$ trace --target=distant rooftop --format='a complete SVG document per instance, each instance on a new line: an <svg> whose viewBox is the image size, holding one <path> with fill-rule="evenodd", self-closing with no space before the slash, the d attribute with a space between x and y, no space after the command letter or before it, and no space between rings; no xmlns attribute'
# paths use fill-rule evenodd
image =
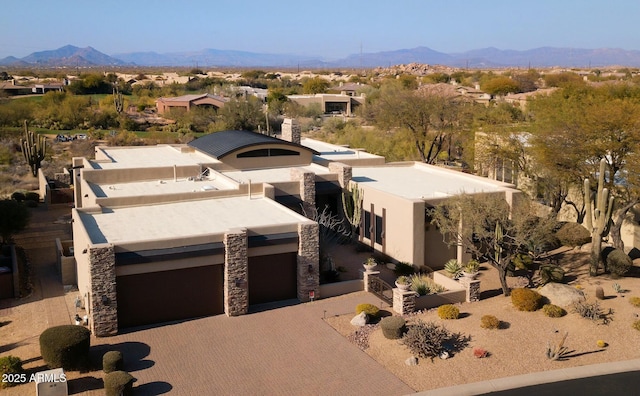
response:
<svg viewBox="0 0 640 396"><path fill-rule="evenodd" d="M465 173L436 166L419 163L410 163L396 165L365 167L354 167L352 180L360 184L410 199L437 200L463 193L498 192L502 191L515 190L512 185Z"/></svg>
<svg viewBox="0 0 640 396"><path fill-rule="evenodd" d="M249 231L263 227L284 226L291 225L292 229L298 224L309 220L267 198L255 197L251 199L243 196L143 206L110 208L101 213L79 212L80 218L88 233L91 243L129 243L168 239L195 237L205 235L218 235L236 227L240 224Z"/></svg>
<svg viewBox="0 0 640 396"><path fill-rule="evenodd" d="M107 161L101 160L90 161L94 169L132 168L178 166L208 164L220 162L211 157L193 150L183 150L179 147L164 145L157 146L125 147L97 147L96 159L107 158Z"/></svg>

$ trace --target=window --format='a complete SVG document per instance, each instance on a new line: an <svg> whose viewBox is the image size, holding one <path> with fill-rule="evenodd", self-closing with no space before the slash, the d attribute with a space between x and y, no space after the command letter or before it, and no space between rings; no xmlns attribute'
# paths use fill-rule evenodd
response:
<svg viewBox="0 0 640 396"><path fill-rule="evenodd" d="M265 157L288 156L298 156L301 154L297 151L289 150L285 149L273 148L268 149L258 149L245 152L237 154L237 158L246 158Z"/></svg>

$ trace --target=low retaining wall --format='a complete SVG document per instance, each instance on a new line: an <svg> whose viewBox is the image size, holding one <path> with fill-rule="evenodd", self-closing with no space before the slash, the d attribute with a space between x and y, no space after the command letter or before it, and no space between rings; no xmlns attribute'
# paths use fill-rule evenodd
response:
<svg viewBox="0 0 640 396"><path fill-rule="evenodd" d="M363 280L359 279L358 280L354 280L323 284L319 285L319 298L328 298L350 293L364 290L364 284Z"/></svg>
<svg viewBox="0 0 640 396"><path fill-rule="evenodd" d="M62 241L57 237L55 242L56 246L57 269L61 277L63 285L77 285L75 258L71 250L73 246L73 240L68 240Z"/></svg>

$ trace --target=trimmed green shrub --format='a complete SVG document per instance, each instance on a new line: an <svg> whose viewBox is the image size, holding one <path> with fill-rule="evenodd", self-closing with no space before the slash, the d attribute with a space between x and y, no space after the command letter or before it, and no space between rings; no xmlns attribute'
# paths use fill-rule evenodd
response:
<svg viewBox="0 0 640 396"><path fill-rule="evenodd" d="M402 276L409 276L415 273L415 269L411 264L404 262L400 262L395 265L395 267L393 271L394 273L397 277Z"/></svg>
<svg viewBox="0 0 640 396"><path fill-rule="evenodd" d="M46 329L39 337L41 355L46 364L51 368L62 368L66 370L74 370L87 368L89 364L90 331L84 327L75 325L63 325Z"/></svg>
<svg viewBox="0 0 640 396"><path fill-rule="evenodd" d="M564 316L567 314L566 310L561 307L558 306L553 304L545 304L542 308L543 311L545 315L549 317L556 318Z"/></svg>
<svg viewBox="0 0 640 396"><path fill-rule="evenodd" d="M629 303L636 307L640 308L640 297L634 296L629 299Z"/></svg>
<svg viewBox="0 0 640 396"><path fill-rule="evenodd" d="M501 322L498 318L492 315L485 315L481 317L481 328L488 329L496 329L500 328Z"/></svg>
<svg viewBox="0 0 640 396"><path fill-rule="evenodd" d="M401 339L406 329L406 323L405 319L399 316L390 316L383 318L380 322L380 326L382 330L384 336L388 339Z"/></svg>
<svg viewBox="0 0 640 396"><path fill-rule="evenodd" d="M454 305L450 304L446 304L440 306L437 311L438 315L441 319L458 319L460 312L459 308Z"/></svg>
<svg viewBox="0 0 640 396"><path fill-rule="evenodd" d="M129 396L133 394L133 384L136 379L128 373L124 371L114 371L105 375L104 380L105 395L110 396Z"/></svg>
<svg viewBox="0 0 640 396"><path fill-rule="evenodd" d="M365 312L368 316L372 317L376 317L377 316L379 312L379 308L372 304L367 303L363 303L356 306L356 310L355 310L357 315L361 313L361 312Z"/></svg>
<svg viewBox="0 0 640 396"><path fill-rule="evenodd" d="M37 204L40 200L40 194L32 191L25 193L25 200L28 201L35 201Z"/></svg>
<svg viewBox="0 0 640 396"><path fill-rule="evenodd" d="M25 195L23 192L17 191L13 193L12 192L11 199L12 199L19 202L23 202L25 199Z"/></svg>
<svg viewBox="0 0 640 396"><path fill-rule="evenodd" d="M11 374L23 374L22 362L20 358L13 356L9 355L9 356L0 357L0 376L2 380L0 383L0 389L1 389L17 385L17 384L21 382L16 381L12 381ZM8 377L4 375L9 375Z"/></svg>
<svg viewBox="0 0 640 396"><path fill-rule="evenodd" d="M559 240L563 246L569 246L573 247L582 245L591 242L591 236L586 228L580 224L572 222L567 222L556 232L556 236Z"/></svg>
<svg viewBox="0 0 640 396"><path fill-rule="evenodd" d="M633 328L636 330L640 331L640 320L637 320L633 322L632 327Z"/></svg>
<svg viewBox="0 0 640 396"><path fill-rule="evenodd" d="M124 367L123 366L123 354L119 351L107 351L103 356L103 369L104 373L108 373L116 371L122 371Z"/></svg>
<svg viewBox="0 0 640 396"><path fill-rule="evenodd" d="M608 253L605 260L607 268L613 275L619 276L623 276L629 271L633 264L632 259L623 251L619 249L614 249Z"/></svg>
<svg viewBox="0 0 640 396"><path fill-rule="evenodd" d="M512 304L513 304L515 308L521 311L534 311L540 308L540 304L542 300L542 296L534 290L526 288L517 288L512 290L511 295Z"/></svg>
<svg viewBox="0 0 640 396"><path fill-rule="evenodd" d="M549 264L545 264L540 266L539 271L539 275L544 285L545 284L551 282L560 283L564 278L564 273L565 275L564 269L558 266Z"/></svg>

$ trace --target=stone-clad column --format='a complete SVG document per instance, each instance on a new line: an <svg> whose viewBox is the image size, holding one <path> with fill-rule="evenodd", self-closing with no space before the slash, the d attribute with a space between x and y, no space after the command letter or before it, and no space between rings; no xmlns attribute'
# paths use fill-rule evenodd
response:
<svg viewBox="0 0 640 396"><path fill-rule="evenodd" d="M415 311L415 306L416 292L410 290L406 291L395 288L392 290L393 294L393 310L401 315L405 315L411 313Z"/></svg>
<svg viewBox="0 0 640 396"><path fill-rule="evenodd" d="M308 223L300 223L298 226L298 236L299 240L297 260L297 291L298 299L302 302L306 302L310 300L309 292L314 291L314 299L319 299L319 241L318 224L314 222Z"/></svg>
<svg viewBox="0 0 640 396"><path fill-rule="evenodd" d="M480 300L480 286L481 280L470 279L463 277L459 278L459 283L465 287L466 291L466 302L476 302Z"/></svg>
<svg viewBox="0 0 640 396"><path fill-rule="evenodd" d="M224 291L224 304L226 316L238 316L248 313L248 242L246 229L234 229L225 234L223 242L225 247Z"/></svg>
<svg viewBox="0 0 640 396"><path fill-rule="evenodd" d="M299 181L300 186L299 189L304 212L309 218L314 213L316 200L315 199L316 192L315 189L315 173L311 172L305 172L299 169L291 169L291 178L296 181Z"/></svg>
<svg viewBox="0 0 640 396"><path fill-rule="evenodd" d="M343 189L347 189L352 178L352 167L338 162L332 162L328 164L328 168L331 173L338 173L338 181L340 185Z"/></svg>
<svg viewBox="0 0 640 396"><path fill-rule="evenodd" d="M282 133L281 135L282 139L293 143L300 144L301 140L301 129L299 123L294 119L289 118L285 118L281 127Z"/></svg>
<svg viewBox="0 0 640 396"><path fill-rule="evenodd" d="M109 244L97 245L88 249L90 274L91 280L91 314L90 327L94 335L99 337L116 335L118 331L116 281L115 256L113 245Z"/></svg>

